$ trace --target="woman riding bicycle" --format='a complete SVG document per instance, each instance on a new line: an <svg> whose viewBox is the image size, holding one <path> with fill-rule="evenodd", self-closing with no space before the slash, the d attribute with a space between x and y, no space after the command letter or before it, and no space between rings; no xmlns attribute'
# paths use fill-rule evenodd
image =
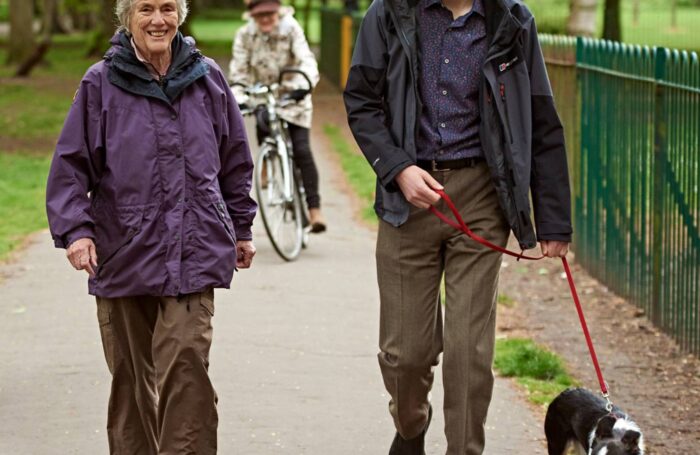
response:
<svg viewBox="0 0 700 455"><path fill-rule="evenodd" d="M293 9L289 7L281 7L279 0L252 0L248 5L249 22L237 32L233 45L233 57L231 61L229 77L235 97L240 105L246 105L248 100L242 86L248 86L256 83L271 84L278 81L281 69L289 67L293 67L303 71L315 86L319 79L317 63L305 37L303 30L293 16ZM318 173L310 147L310 133L312 110L311 94L297 102L279 108L278 115L287 122L293 149L294 162L301 172L309 213L311 232L318 233L325 231L326 224L320 210L320 203ZM284 79L282 85L287 92L308 88L308 82L300 75L289 74ZM260 139L260 132L265 129L259 123L258 130Z"/></svg>

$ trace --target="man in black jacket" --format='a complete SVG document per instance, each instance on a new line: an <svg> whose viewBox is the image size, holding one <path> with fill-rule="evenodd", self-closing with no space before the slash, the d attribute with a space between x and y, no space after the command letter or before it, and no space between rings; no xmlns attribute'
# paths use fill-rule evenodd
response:
<svg viewBox="0 0 700 455"><path fill-rule="evenodd" d="M428 397L439 356L443 352L444 407L448 454L482 454L484 445L484 424L493 388L492 365L495 334L495 309L501 254L486 248L442 223L425 209L432 204L444 209L434 189L445 189L472 230L493 243L503 246L512 230L522 249L533 248L539 240L543 253L552 258L566 255L571 238L570 195L563 130L555 109L533 17L519 0L375 0L366 14L358 36L344 98L351 128L359 145L377 175L376 213L381 217L376 252L381 305L379 361L386 388L392 397L389 406L397 431L389 454L424 454L424 437L432 411ZM446 295L444 327L438 290L444 273ZM530 195L533 203L535 223L530 220Z"/></svg>

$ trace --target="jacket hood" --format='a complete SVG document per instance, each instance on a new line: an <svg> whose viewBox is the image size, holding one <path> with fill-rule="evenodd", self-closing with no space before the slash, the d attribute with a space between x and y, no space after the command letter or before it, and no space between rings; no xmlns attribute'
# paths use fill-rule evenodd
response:
<svg viewBox="0 0 700 455"><path fill-rule="evenodd" d="M191 84L201 77L209 73L210 68L205 62L202 54L195 46L195 40L191 37L184 37L179 31L172 41L172 61L167 73L160 81L156 81L145 66L137 57L131 43L131 36L125 31L118 31L109 42L113 45L105 54L104 59L109 69L108 76L110 82L115 85L132 93L161 99L170 104Z"/></svg>

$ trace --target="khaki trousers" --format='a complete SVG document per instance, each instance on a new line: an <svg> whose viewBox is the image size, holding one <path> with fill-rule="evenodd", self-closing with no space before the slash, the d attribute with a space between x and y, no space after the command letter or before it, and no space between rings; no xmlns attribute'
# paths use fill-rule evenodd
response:
<svg viewBox="0 0 700 455"><path fill-rule="evenodd" d="M213 289L205 292L175 297L137 297L110 299L97 297L97 311L105 357L112 376L112 384L108 410L107 430L111 454L118 455L196 455L215 454L217 449L216 433L218 420L216 407L217 397L208 375L208 359L212 336L211 318L214 312Z"/></svg>
<svg viewBox="0 0 700 455"><path fill-rule="evenodd" d="M441 221L427 210L412 207L408 222L397 228L382 221L379 228L376 255L381 306L379 363L386 388L391 397L389 408L397 430L407 440L420 434L426 425L434 368L443 352L444 411L448 455L476 455L482 453L485 444L484 425L491 398L494 379L492 369L495 334L495 311L501 254L485 247ZM482 162L473 167L431 173L445 188L467 223L474 232L497 245L505 246L509 230L500 208L487 166ZM440 288L443 275L445 279L444 323L440 298ZM444 213L449 213L442 200L437 207Z"/></svg>

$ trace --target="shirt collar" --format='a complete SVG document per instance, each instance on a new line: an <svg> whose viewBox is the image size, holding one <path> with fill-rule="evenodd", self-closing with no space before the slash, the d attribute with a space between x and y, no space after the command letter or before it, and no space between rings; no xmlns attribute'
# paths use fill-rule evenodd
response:
<svg viewBox="0 0 700 455"><path fill-rule="evenodd" d="M473 0L472 10L468 13L466 15L473 13L476 13L485 18L485 14L482 0ZM442 5L442 0L423 0L423 9L427 9L436 5Z"/></svg>
<svg viewBox="0 0 700 455"><path fill-rule="evenodd" d="M135 53L137 59L145 65L151 75L154 79L159 80L161 76L152 64L148 61L145 58L139 51L137 47L133 38L133 36L130 41Z"/></svg>

